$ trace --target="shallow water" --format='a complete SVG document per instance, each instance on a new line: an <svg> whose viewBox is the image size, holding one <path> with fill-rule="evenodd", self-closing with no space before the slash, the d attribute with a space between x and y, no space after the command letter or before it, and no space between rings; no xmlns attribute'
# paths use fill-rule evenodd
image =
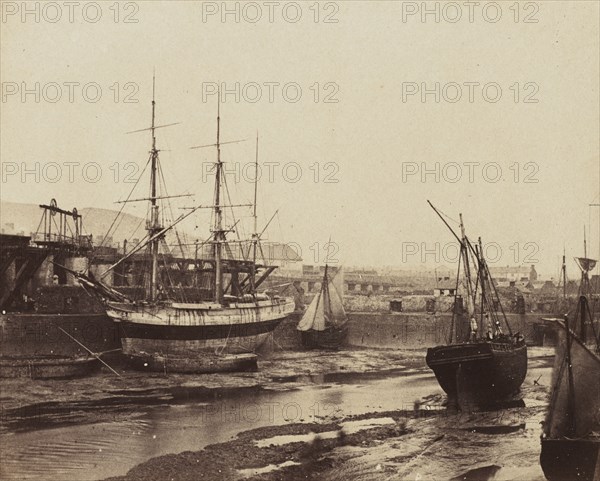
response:
<svg viewBox="0 0 600 481"><path fill-rule="evenodd" d="M439 403L428 407L440 410L436 415L409 420L410 434L394 445L382 444L380 452L374 451L355 457L331 479L405 479L438 480L469 474L468 479L520 480L543 481L538 463L540 422L543 418L543 395L529 387L540 374L545 379L549 374L549 368L531 366L523 391L528 407L510 409L505 412L483 413L472 415L447 415L439 404L444 395L429 370L412 370L383 379L356 376L337 382L317 378L315 384L272 391L254 391L211 402L153 406L135 409L125 419L121 415L113 421L92 424L72 425L41 430L2 435L0 478L4 480L22 480L89 481L124 474L132 467L151 458L165 454L201 449L206 445L231 440L238 433L254 428L300 422L331 421L350 415L402 409L412 412L416 400L424 398L437 399ZM469 426L517 425L525 422L525 428L514 428L512 432L489 434L468 430ZM392 469L392 474L381 468L386 465ZM486 472L493 477L481 478ZM483 469L492 465L500 468Z"/></svg>

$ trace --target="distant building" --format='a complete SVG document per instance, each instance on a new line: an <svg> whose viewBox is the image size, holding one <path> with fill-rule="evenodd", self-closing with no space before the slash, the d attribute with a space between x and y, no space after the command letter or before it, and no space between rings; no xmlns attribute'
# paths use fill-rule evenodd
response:
<svg viewBox="0 0 600 481"><path fill-rule="evenodd" d="M434 296L436 297L449 296L454 296L456 292L456 290L455 286L445 286L441 287L438 287L434 288Z"/></svg>
<svg viewBox="0 0 600 481"><path fill-rule="evenodd" d="M493 277L497 282L518 281L526 281L530 280L530 276L531 272L530 268L526 266L490 266L489 268L491 273Z"/></svg>
<svg viewBox="0 0 600 481"><path fill-rule="evenodd" d="M538 277L538 275L534 265L531 265L531 269L529 275L529 281L534 282L532 281L537 281Z"/></svg>
<svg viewBox="0 0 600 481"><path fill-rule="evenodd" d="M528 285L532 285L534 292L543 295L549 296L553 296L557 294L557 287L552 280L548 280L544 281L534 281L529 283Z"/></svg>

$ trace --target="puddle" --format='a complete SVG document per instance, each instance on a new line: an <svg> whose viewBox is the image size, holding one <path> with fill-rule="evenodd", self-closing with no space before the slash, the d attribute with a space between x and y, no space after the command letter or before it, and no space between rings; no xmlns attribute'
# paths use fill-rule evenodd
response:
<svg viewBox="0 0 600 481"><path fill-rule="evenodd" d="M526 426L525 422L517 425L501 425L479 426L475 426L464 428L465 431L474 432L485 434L507 434L515 432L522 430L525 430Z"/></svg>
<svg viewBox="0 0 600 481"><path fill-rule="evenodd" d="M268 473L281 469L285 467L294 466L300 465L300 463L292 461L286 461L276 465L272 464L259 468L253 468L241 469L237 471L239 475L243 478L248 478L250 477Z"/></svg>
<svg viewBox="0 0 600 481"><path fill-rule="evenodd" d="M293 383L297 382L304 383L322 384L327 383L350 383L371 380L376 380L385 379L391 376L409 376L423 372L425 368L417 369L402 366L388 369L381 369L372 371L360 372L347 372L341 371L329 373L302 374L298 375L274 376L270 378L272 382L279 383Z"/></svg>
<svg viewBox="0 0 600 481"><path fill-rule="evenodd" d="M449 481L492 481L501 467L496 465L492 465L473 469L468 471L462 475L453 478Z"/></svg>
<svg viewBox="0 0 600 481"><path fill-rule="evenodd" d="M267 447L272 445L279 446L297 442L310 443L314 442L316 438L323 439L333 439L338 437L342 431L345 434L353 434L364 430L373 429L382 426L396 424L395 420L389 417L376 418L345 422L341 426L340 430L317 433L313 433L294 435L283 435L259 440L254 443L259 447Z"/></svg>

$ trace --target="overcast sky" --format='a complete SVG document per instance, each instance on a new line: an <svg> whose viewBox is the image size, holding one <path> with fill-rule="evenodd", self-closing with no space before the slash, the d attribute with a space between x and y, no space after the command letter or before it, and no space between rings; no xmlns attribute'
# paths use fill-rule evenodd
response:
<svg viewBox="0 0 600 481"><path fill-rule="evenodd" d="M451 235L426 203L427 198L456 221L462 211L468 234L494 244L487 253L497 264L536 263L539 272L556 276L564 245L569 257L583 254L583 229L587 224L589 254L598 257L600 208L588 206L599 201L599 3L562 1L482 3L478 6L428 3L433 12L422 17L421 2L325 2L226 4L233 13L223 16L222 2L148 1L116 4L82 2L71 11L63 1L48 7L30 1L31 12L23 17L22 2L2 2L1 45L2 112L1 119L2 200L42 204L55 197L60 206L119 208L115 201L126 198L132 186L125 177L146 164L150 142L149 133L125 134L149 126L153 69L156 73L157 124L182 123L156 131L169 194L194 193L194 199L173 199L174 207L211 203L212 187L204 163L215 161L214 149L189 150L191 146L215 142L218 83L224 88L221 108L223 141L250 138L248 142L223 146L223 160L230 164L229 188L236 204L251 201L255 135L259 131L263 177L259 186L259 224L264 226L276 209L280 212L268 230L267 239L299 244L305 263L323 263L324 245L330 237L339 247L335 259L353 265L433 266L452 263ZM198 214L186 227L205 237L208 214ZM131 204L126 211L143 216L146 207ZM147 192L147 177L135 195L142 198ZM237 215L249 221L249 209L240 208Z"/></svg>

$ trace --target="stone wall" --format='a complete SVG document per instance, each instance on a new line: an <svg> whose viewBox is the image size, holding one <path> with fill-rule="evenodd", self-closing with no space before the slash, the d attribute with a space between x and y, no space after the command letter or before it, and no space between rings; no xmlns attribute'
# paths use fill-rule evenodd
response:
<svg viewBox="0 0 600 481"><path fill-rule="evenodd" d="M348 316L349 320L349 331L346 345L355 347L378 348L423 349L447 342L451 324L452 317L450 313L419 313L403 312L399 313L381 312L350 312ZM276 350L301 350L300 335L296 328L302 313L294 313L280 324L274 333L272 346ZM521 315L515 314L507 314L508 320L514 333L521 332L530 344L537 341L533 328L534 323L538 323L542 316L538 314ZM468 321L458 315L455 320L460 337L465 339L468 335Z"/></svg>
<svg viewBox="0 0 600 481"><path fill-rule="evenodd" d="M69 337L62 329L94 352L101 352L120 348L118 325L104 314L10 314L0 315L0 352L3 357L28 356L66 356L87 355L87 351Z"/></svg>
<svg viewBox="0 0 600 481"><path fill-rule="evenodd" d="M451 324L451 314L447 313L440 314L418 313L359 313L355 312L349 314L349 334L347 342L350 346L381 348L427 348L447 342ZM507 314L507 318L513 333L521 332L525 336L528 343L533 343L537 340L534 332L533 325L540 320L540 315L529 315ZM458 315L455 321L457 325L457 330L461 338L466 338L468 334L468 321Z"/></svg>

